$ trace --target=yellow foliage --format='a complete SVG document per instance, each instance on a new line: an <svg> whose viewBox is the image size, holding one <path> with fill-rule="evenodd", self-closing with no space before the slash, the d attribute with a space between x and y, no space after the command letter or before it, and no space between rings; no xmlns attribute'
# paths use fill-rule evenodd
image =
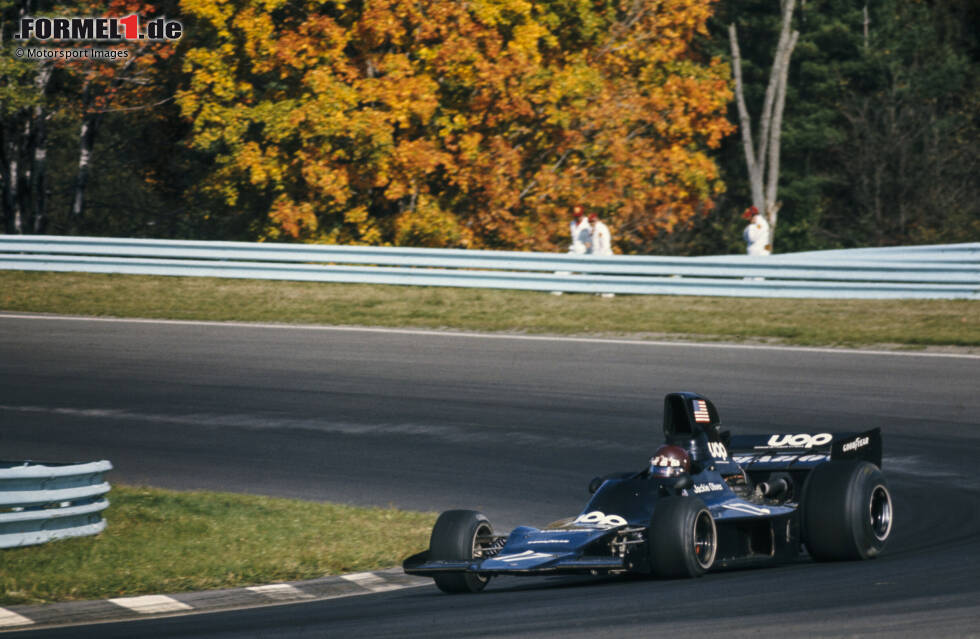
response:
<svg viewBox="0 0 980 639"><path fill-rule="evenodd" d="M705 149L716 147L733 128L724 116L731 93L727 67L719 60L702 61L691 49L692 37L705 32L711 1L570 0L565 3L534 3L527 0L474 0L470 2L377 0L353 4L299 0L183 0L180 7L209 35L185 53L189 89L177 93L178 104L193 126L195 146L219 155L211 182L227 201L238 201L246 191L271 198L267 236L332 242L550 249L566 243L567 206L580 201L601 212L617 232L620 248L635 250L656 234L711 207L711 198L723 188Z"/></svg>
<svg viewBox="0 0 980 639"><path fill-rule="evenodd" d="M442 210L434 201L425 197L420 197L415 207L402 212L395 220L394 244L398 245L440 248L464 248L470 246L472 241L471 234L464 228L460 226L458 218L450 212Z"/></svg>

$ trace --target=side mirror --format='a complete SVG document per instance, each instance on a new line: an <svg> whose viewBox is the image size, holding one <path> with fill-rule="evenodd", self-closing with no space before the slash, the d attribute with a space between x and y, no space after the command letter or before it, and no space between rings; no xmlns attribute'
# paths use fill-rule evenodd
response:
<svg viewBox="0 0 980 639"><path fill-rule="evenodd" d="M677 479L673 486L673 489L678 492L685 489L689 488L693 486L693 482L692 478L690 474L684 474Z"/></svg>
<svg viewBox="0 0 980 639"><path fill-rule="evenodd" d="M602 484L605 480L601 477L594 477L590 482L588 488L590 494L594 494Z"/></svg>

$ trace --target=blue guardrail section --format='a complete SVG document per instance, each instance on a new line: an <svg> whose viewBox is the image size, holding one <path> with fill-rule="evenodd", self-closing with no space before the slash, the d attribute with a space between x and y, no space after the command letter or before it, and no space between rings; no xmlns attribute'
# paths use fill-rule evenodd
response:
<svg viewBox="0 0 980 639"><path fill-rule="evenodd" d="M51 236L0 235L0 269L13 270L135 274L427 286L440 286L593 293L850 299L977 299L980 294L980 243L819 251L763 256L734 255L697 257L633 256L596 257L555 253L382 247Z"/></svg>
<svg viewBox="0 0 980 639"><path fill-rule="evenodd" d="M0 461L0 549L39 544L63 538L98 534L107 526L101 512L110 505L106 497L111 487L104 479L104 474L113 468L111 463L104 460L87 463L36 463L28 461Z"/></svg>

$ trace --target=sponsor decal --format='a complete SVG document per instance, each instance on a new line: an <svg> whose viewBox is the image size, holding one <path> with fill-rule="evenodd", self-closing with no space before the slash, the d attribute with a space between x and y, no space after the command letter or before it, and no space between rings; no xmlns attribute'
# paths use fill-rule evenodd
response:
<svg viewBox="0 0 980 639"><path fill-rule="evenodd" d="M817 462L829 460L829 455L823 454L814 454L812 455L806 455L800 456L799 461L804 462Z"/></svg>
<svg viewBox="0 0 980 639"><path fill-rule="evenodd" d="M740 465L744 465L754 463L790 463L795 461L802 462L816 462L829 460L829 456L825 454L806 454L802 455L794 454L784 454L782 455L741 455L733 457L733 461Z"/></svg>
<svg viewBox="0 0 980 639"><path fill-rule="evenodd" d="M711 456L716 459L724 460L728 458L727 448L720 442L708 442L708 449Z"/></svg>
<svg viewBox="0 0 980 639"><path fill-rule="evenodd" d="M859 437L853 441L844 444L842 448L843 452L847 452L854 451L858 449L868 445L870 443L870 439L867 437Z"/></svg>
<svg viewBox="0 0 980 639"><path fill-rule="evenodd" d="M536 531L539 533L544 534L563 534L569 531L564 528L556 528L554 529L548 529Z"/></svg>
<svg viewBox="0 0 980 639"><path fill-rule="evenodd" d="M538 544L566 544L571 542L567 539L552 539L550 540L539 540L525 542L529 545Z"/></svg>
<svg viewBox="0 0 980 639"><path fill-rule="evenodd" d="M650 463L651 466L660 467L679 468L681 467L680 460L666 455L657 455L651 458Z"/></svg>
<svg viewBox="0 0 980 639"><path fill-rule="evenodd" d="M813 435L805 434L787 434L785 435L775 434L770 437L766 445L758 448L810 448L827 444L833 439L833 435L826 433L822 433Z"/></svg>
<svg viewBox="0 0 980 639"><path fill-rule="evenodd" d="M701 423L706 423L710 422L710 418L706 402L703 400L693 400L693 414L696 422Z"/></svg>
<svg viewBox="0 0 980 639"><path fill-rule="evenodd" d="M519 553L504 555L499 555L491 558L492 560L501 561L508 563L514 563L528 560L545 559L552 558L556 555L549 553L541 553L529 550Z"/></svg>
<svg viewBox="0 0 980 639"><path fill-rule="evenodd" d="M724 504L724 508L735 511L747 514L759 516L767 515L771 513L770 509L756 506L751 504L739 502L728 504Z"/></svg>
<svg viewBox="0 0 980 639"><path fill-rule="evenodd" d="M575 519L573 523L582 525L593 526L597 528L612 528L626 525L627 521L623 517L613 514L607 515L600 511L592 511Z"/></svg>
<svg viewBox="0 0 980 639"><path fill-rule="evenodd" d="M724 485L714 482L710 482L706 484L695 484L693 488L695 494L702 494L708 492L715 492L724 490Z"/></svg>

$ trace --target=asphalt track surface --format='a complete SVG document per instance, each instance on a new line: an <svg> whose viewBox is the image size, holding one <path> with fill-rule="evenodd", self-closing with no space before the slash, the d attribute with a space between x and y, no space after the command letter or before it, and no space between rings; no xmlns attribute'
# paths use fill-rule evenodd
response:
<svg viewBox="0 0 980 639"><path fill-rule="evenodd" d="M430 510L464 507L484 511L500 532L520 523L541 524L580 511L593 475L642 467L661 437L662 397L671 390L696 390L711 398L733 433L883 428L884 468L895 502L896 528L883 557L867 562L820 564L804 561L772 568L715 573L696 580L662 581L633 578L500 578L479 595L447 596L428 586L351 598L200 615L15 633L41 637L548 637L794 635L980 636L980 358L838 351L486 337L447 334L0 316L0 459L112 460L111 481L185 489L202 488Z"/></svg>

